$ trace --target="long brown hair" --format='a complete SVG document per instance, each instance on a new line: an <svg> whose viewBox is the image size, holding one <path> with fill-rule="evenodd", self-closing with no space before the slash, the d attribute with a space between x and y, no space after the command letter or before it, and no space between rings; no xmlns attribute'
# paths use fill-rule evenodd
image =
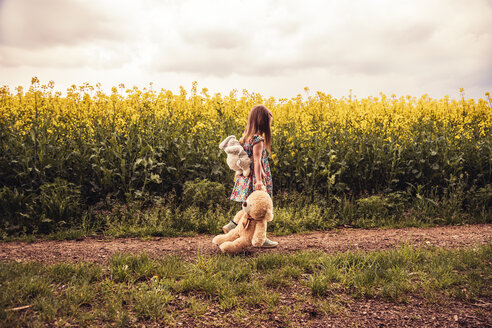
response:
<svg viewBox="0 0 492 328"><path fill-rule="evenodd" d="M240 143L244 143L248 141L255 135L263 135L265 142L265 146L269 153L271 152L271 132L270 123L272 118L272 114L265 106L261 105L255 105L250 111L247 124L243 134L239 141Z"/></svg>

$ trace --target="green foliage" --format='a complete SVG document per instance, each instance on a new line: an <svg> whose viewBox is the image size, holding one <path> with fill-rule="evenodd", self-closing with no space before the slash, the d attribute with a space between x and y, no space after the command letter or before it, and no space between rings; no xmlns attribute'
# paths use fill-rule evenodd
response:
<svg viewBox="0 0 492 328"><path fill-rule="evenodd" d="M84 204L82 203L80 187L63 179L55 178L53 182L48 182L41 185L37 189L36 193L28 194L5 186L0 189L0 209L4 213L0 217L0 223L9 232L36 232L45 233L54 231L64 228L76 226L82 215Z"/></svg>
<svg viewBox="0 0 492 328"><path fill-rule="evenodd" d="M311 196L295 193L288 195L280 194L274 198L274 220L268 224L268 231L277 235L284 235L319 230L327 230L345 226L364 228L387 227L422 227L445 224L490 223L492 207L487 206L490 194L485 187L465 194L456 189L441 196L434 195L424 196L418 187L413 190L388 193L359 198L341 198L337 201L330 202L315 195L315 204L310 201ZM141 237L193 235L197 233L217 234L221 232L222 226L231 220L240 209L240 205L235 202L224 202L215 206L211 205L195 204L177 206L178 201L173 194L162 197L155 197L147 201L131 200L125 203L110 201L106 204L100 204L84 215L81 223L75 224L75 228L59 228L53 226L54 231L43 238L59 240L80 238L97 234L102 234L115 237ZM0 232L0 238L7 240L18 239L31 242L36 238L27 231L22 229L20 223L33 227L32 223L24 217L24 221L18 221L14 226L11 220L3 220L4 228Z"/></svg>
<svg viewBox="0 0 492 328"><path fill-rule="evenodd" d="M375 218L378 216L385 217L388 213L388 204L385 198L377 195L372 196L358 199L357 202L358 208L360 215L364 218Z"/></svg>
<svg viewBox="0 0 492 328"><path fill-rule="evenodd" d="M56 178L52 183L46 183L40 186L39 191L39 195L35 201L32 213L40 213L41 217L39 218L41 222L39 226L41 232L46 232L53 231L54 227L72 226L74 222L82 213L82 205L80 194L80 188L74 184L60 178Z"/></svg>
<svg viewBox="0 0 492 328"><path fill-rule="evenodd" d="M483 187L479 188L473 188L468 195L467 200L469 204L470 209L489 211L489 213L492 209L492 184L488 184Z"/></svg>
<svg viewBox="0 0 492 328"><path fill-rule="evenodd" d="M184 183L183 192L183 199L182 206L185 207L196 206L202 209L206 209L210 207L219 205L224 203L225 198L226 200L226 190L224 185L220 183L208 181L207 179L196 179L192 181L188 181Z"/></svg>
<svg viewBox="0 0 492 328"><path fill-rule="evenodd" d="M30 216L22 211L25 210L25 204L29 203L32 196L30 197L19 191L15 188L10 188L6 186L0 188L0 223L5 232L11 234L23 230L27 231L30 226L28 219Z"/></svg>

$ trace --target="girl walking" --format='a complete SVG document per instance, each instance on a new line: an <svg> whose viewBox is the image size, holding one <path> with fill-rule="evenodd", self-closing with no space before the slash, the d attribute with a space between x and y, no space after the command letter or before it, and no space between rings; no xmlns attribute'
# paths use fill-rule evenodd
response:
<svg viewBox="0 0 492 328"><path fill-rule="evenodd" d="M235 182L230 199L239 202L244 202L253 191L265 188L269 195L272 197L273 187L267 152L271 153L271 124L273 117L272 113L263 105L256 105L250 111L247 124L243 134L239 141L252 161L251 168L251 172L249 176L235 175ZM236 227L237 223L232 220L228 224L223 227L223 231L226 233ZM279 243L267 239L262 247L269 248L276 247Z"/></svg>

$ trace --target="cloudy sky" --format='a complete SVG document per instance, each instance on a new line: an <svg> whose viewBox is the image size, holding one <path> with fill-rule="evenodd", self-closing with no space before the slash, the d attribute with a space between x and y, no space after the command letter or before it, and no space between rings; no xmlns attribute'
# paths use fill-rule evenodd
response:
<svg viewBox="0 0 492 328"><path fill-rule="evenodd" d="M198 81L199 88L208 88L211 93L247 89L267 96L294 97L307 86L313 91L322 91L340 97L348 94L350 88L358 97L377 96L379 92L418 96L426 93L434 97L459 97L459 88L463 87L467 97L483 98L486 91L492 91L492 0L388 0L314 1L306 0L262 1L124 0L0 0L0 85L29 85L32 76L38 76L43 84L54 79L57 89L62 90L73 84L100 82L106 90L120 83L130 86L146 87L152 81L155 89L169 89L175 91L182 85L189 90L193 81Z"/></svg>

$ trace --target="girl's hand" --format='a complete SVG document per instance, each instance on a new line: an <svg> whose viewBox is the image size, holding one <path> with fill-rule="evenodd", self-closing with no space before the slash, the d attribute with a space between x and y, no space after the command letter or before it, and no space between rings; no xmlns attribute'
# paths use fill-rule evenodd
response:
<svg viewBox="0 0 492 328"><path fill-rule="evenodd" d="M264 182L258 181L260 182L256 182L255 186L255 190L266 190L266 188L264 184L262 183Z"/></svg>

